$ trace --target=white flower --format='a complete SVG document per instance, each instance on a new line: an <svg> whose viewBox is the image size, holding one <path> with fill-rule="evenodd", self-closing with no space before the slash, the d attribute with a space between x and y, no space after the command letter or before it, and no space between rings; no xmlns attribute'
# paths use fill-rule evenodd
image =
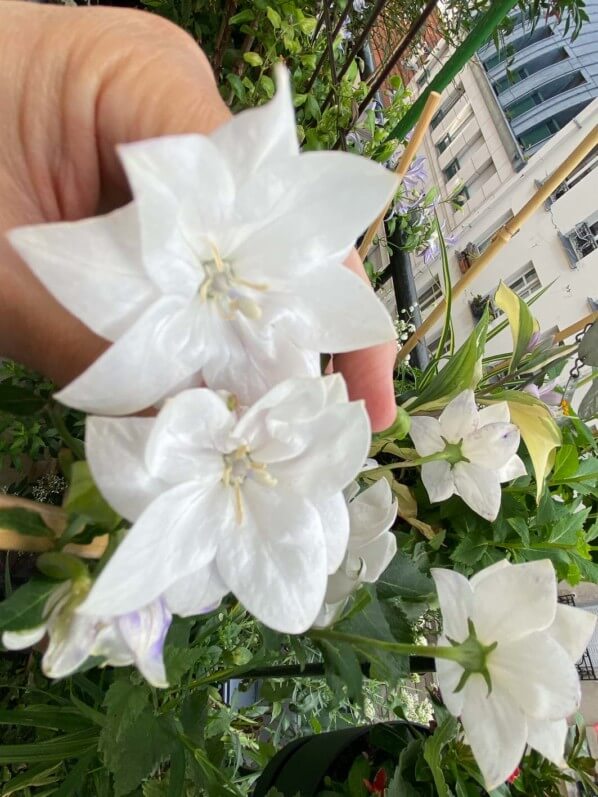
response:
<svg viewBox="0 0 598 797"><path fill-rule="evenodd" d="M198 134L164 137L125 145L118 149L135 201L108 215L80 221L17 228L8 235L13 246L55 298L97 334L114 344L57 397L65 404L100 414L128 414L149 406L183 386L202 384L234 391L244 404L250 403L287 376L319 375L319 352L345 352L395 339L392 322L381 302L363 281L341 264L359 234L375 218L396 189L396 176L368 159L340 152L314 152L299 154L288 74L282 67L277 71L279 92L269 104L242 113L207 137Z"/></svg>
<svg viewBox="0 0 598 797"><path fill-rule="evenodd" d="M115 617L79 615L75 610L85 596L69 580L59 584L46 603L43 622L37 627L21 631L5 631L2 636L2 643L8 650L18 650L37 644L47 633L49 640L42 661L42 670L47 677L56 679L65 677L77 671L90 656L103 658L103 665L124 666L134 664L149 683L157 687L168 686L163 659L163 646L171 621L171 615L159 599L133 612Z"/></svg>
<svg viewBox="0 0 598 797"><path fill-rule="evenodd" d="M488 790L498 787L515 769L524 753L526 743L558 766L564 766L563 755L567 727L566 718L579 709L580 685L575 665L585 649L595 627L596 616L582 610L557 604L557 583L553 566L548 559L519 565L511 565L504 561L483 570L468 580L457 572L441 569L432 569L443 617L443 636L439 644L447 644L447 638L462 643L469 635L468 621L472 621L477 637L483 645L498 644L488 655L486 663L491 683L490 692L482 674L471 674L460 691L456 691L465 671L458 663L440 658L436 660L437 678L445 704L452 714L461 718L467 740L485 779Z"/></svg>
<svg viewBox="0 0 598 797"><path fill-rule="evenodd" d="M462 460L453 462L439 460L422 465L422 479L431 502L445 501L454 494L459 495L475 512L488 520L494 520L499 512L501 497L501 483L525 475L526 471L522 461L516 453L520 442L519 428L509 422L509 410L506 402L496 403L478 411L473 391L467 390L461 393L446 406L438 419L427 416L412 416L410 434L418 454L423 457L447 450L447 444L452 448L456 461L460 455Z"/></svg>
<svg viewBox="0 0 598 797"><path fill-rule="evenodd" d="M350 595L363 583L374 583L384 571L396 553L396 536L389 530L396 517L397 511L397 502L393 498L389 483L383 477L358 495L359 487L354 482L345 492L348 503L350 526L350 533L347 552L338 570L329 576L324 603L314 626L323 627L329 625L337 619Z"/></svg>
<svg viewBox="0 0 598 797"><path fill-rule="evenodd" d="M344 558L349 534L349 517L342 491L360 470L369 448L370 428L363 402L349 402L342 376L287 380L274 388L244 414L231 409L227 397L207 389L188 390L167 401L157 418L88 418L86 450L93 477L110 504L134 525L100 575L80 611L92 614L127 612L138 609L141 604L163 595L170 610L181 615L198 614L230 591L260 620L280 632L300 633L311 626L323 602L328 574L336 570Z"/></svg>

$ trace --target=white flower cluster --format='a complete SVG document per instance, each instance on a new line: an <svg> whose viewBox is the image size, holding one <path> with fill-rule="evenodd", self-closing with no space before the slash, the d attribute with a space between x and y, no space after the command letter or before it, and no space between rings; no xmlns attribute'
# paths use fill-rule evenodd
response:
<svg viewBox="0 0 598 797"><path fill-rule="evenodd" d="M164 669L147 659L162 661L162 645L172 614L193 615L212 609L230 591L261 621L280 632L305 632L332 600L337 608L361 581L374 579L394 554L394 536L386 533L397 512L388 489L371 489L348 504L343 492L362 469L370 445L370 426L363 402L350 401L341 376L320 377L320 352L346 352L395 339L391 318L368 286L342 264L357 238L397 191L397 176L365 158L338 152L299 153L288 73L279 67L277 97L261 108L244 112L209 136L187 134L124 145L118 151L134 197L130 204L107 215L81 221L23 227L9 233L11 243L54 297L94 332L112 342L104 354L57 396L63 403L88 412L85 452L94 478L109 503L133 525L94 583L51 597L43 626L7 637L10 647L24 646L48 631L52 640L43 666L53 677L68 674L93 653L114 664L135 662L153 684L165 684ZM162 406L156 417L107 417L139 412L153 405ZM376 533L362 526L373 517Z"/></svg>

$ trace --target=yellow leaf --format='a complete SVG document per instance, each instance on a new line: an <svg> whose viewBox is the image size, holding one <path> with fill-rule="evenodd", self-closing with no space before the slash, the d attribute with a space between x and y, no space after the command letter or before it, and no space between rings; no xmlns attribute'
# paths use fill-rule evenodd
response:
<svg viewBox="0 0 598 797"><path fill-rule="evenodd" d="M495 304L506 314L511 331L513 342L513 354L511 360L512 368L517 365L525 353L533 334L538 328L538 323L533 317L526 303L512 290L501 281L494 297Z"/></svg>
<svg viewBox="0 0 598 797"><path fill-rule="evenodd" d="M536 496L538 502L542 493L545 479L552 466L554 459L553 451L563 443L560 430L547 406L540 401L536 403L507 400L509 408L511 420L518 427L531 459L534 470L537 487Z"/></svg>
<svg viewBox="0 0 598 797"><path fill-rule="evenodd" d="M399 483L392 478L391 487L393 492L397 499L398 507L398 515L423 534L428 539L433 539L437 532L428 524L417 519L417 503L411 492L407 486Z"/></svg>

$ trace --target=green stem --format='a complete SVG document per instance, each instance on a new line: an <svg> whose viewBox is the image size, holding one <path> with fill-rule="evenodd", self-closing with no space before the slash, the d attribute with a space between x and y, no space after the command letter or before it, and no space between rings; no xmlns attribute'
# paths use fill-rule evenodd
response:
<svg viewBox="0 0 598 797"><path fill-rule="evenodd" d="M50 419L61 436L63 441L71 450L77 459L81 460L85 460L85 456L84 445L82 441L74 437L69 431L66 425L63 417L59 410L53 407L49 407L47 411Z"/></svg>
<svg viewBox="0 0 598 797"><path fill-rule="evenodd" d="M376 475L390 470L415 467L431 462L438 461L450 461L453 457L452 453L448 451L440 451L433 454L408 461L393 463L377 467L366 472L367 475Z"/></svg>
<svg viewBox="0 0 598 797"><path fill-rule="evenodd" d="M309 632L310 637L316 639L332 640L349 643L361 649L369 650L372 646L405 656L420 656L449 659L455 661L461 661L461 655L458 647L448 646L436 646L418 645L380 640L328 629L314 629Z"/></svg>

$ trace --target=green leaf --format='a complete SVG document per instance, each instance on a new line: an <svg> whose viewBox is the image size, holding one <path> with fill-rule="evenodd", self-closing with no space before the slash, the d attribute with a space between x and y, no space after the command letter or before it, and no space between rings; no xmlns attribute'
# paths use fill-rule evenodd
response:
<svg viewBox="0 0 598 797"><path fill-rule="evenodd" d="M60 552L47 552L42 554L38 557L37 564L38 569L45 575L54 580L71 580L75 581L89 578L89 573L84 563L77 557L71 554Z"/></svg>
<svg viewBox="0 0 598 797"><path fill-rule="evenodd" d="M168 786L167 797L181 797L185 792L184 785L185 781L186 761L186 756L185 749L182 744L176 744L172 752L169 773L169 782Z"/></svg>
<svg viewBox="0 0 598 797"><path fill-rule="evenodd" d="M43 741L38 741L28 744L0 745L0 765L8 764L12 765L22 763L53 763L87 754L96 748L98 738L96 730L86 730Z"/></svg>
<svg viewBox="0 0 598 797"><path fill-rule="evenodd" d="M55 535L53 531L46 524L39 513L20 507L4 508L0 509L0 527L18 532L29 536L44 537L54 539Z"/></svg>
<svg viewBox="0 0 598 797"><path fill-rule="evenodd" d="M20 416L27 416L34 415L45 407L49 400L40 397L28 389L14 385L2 383L0 386L0 411L8 414Z"/></svg>
<svg viewBox="0 0 598 797"><path fill-rule="evenodd" d="M363 678L360 663L351 645L328 640L321 640L320 644L326 669L326 677L331 688L338 697L343 698L345 687L347 696L351 701L362 702L362 688Z"/></svg>
<svg viewBox="0 0 598 797"><path fill-rule="evenodd" d="M50 729L68 732L73 732L90 728L89 722L76 711L69 707L38 705L33 705L23 708L0 709L0 725L9 725Z"/></svg>
<svg viewBox="0 0 598 797"><path fill-rule="evenodd" d="M578 411L579 418L588 421L598 417L598 379L594 381L580 403Z"/></svg>
<svg viewBox="0 0 598 797"><path fill-rule="evenodd" d="M240 25L254 20L255 16L254 12L250 9L246 9L234 15L230 18L229 23L233 25Z"/></svg>
<svg viewBox="0 0 598 797"><path fill-rule="evenodd" d="M468 565L473 565L479 561L483 556L487 549L488 543L486 539L478 532L474 532L468 534L456 547L449 557L455 562Z"/></svg>
<svg viewBox="0 0 598 797"><path fill-rule="evenodd" d="M242 103L246 101L246 90L244 85L239 76L231 72L226 74L226 79L230 84L234 93Z"/></svg>
<svg viewBox="0 0 598 797"><path fill-rule="evenodd" d="M379 599L384 600L399 597L412 601L426 601L435 595L435 589L431 577L423 573L409 555L399 550L387 568L377 581L376 588Z"/></svg>
<svg viewBox="0 0 598 797"><path fill-rule="evenodd" d="M43 620L43 611L49 597L59 584L57 581L40 576L35 575L25 584L16 590L5 600L0 605L0 631L18 631L31 629L40 625Z"/></svg>
<svg viewBox="0 0 598 797"><path fill-rule="evenodd" d="M509 368L509 373L513 372L525 354L530 341L537 325L526 303L511 289L501 281L495 295L494 300L498 307L506 314L511 330L513 341L513 351Z"/></svg>
<svg viewBox="0 0 598 797"><path fill-rule="evenodd" d="M259 90L269 99L273 98L275 91L275 85L272 79L267 75L261 75L257 85Z"/></svg>
<svg viewBox="0 0 598 797"><path fill-rule="evenodd" d="M348 793L350 797L368 797L369 793L364 784L364 779L369 779L371 766L367 759L362 756L358 756L353 762L349 771L347 778Z"/></svg>
<svg viewBox="0 0 598 797"><path fill-rule="evenodd" d="M64 503L64 510L80 515L109 529L114 529L120 522L120 517L109 505L102 496L94 482L87 464L84 460L73 463L71 470L71 484L66 495Z"/></svg>
<svg viewBox="0 0 598 797"><path fill-rule="evenodd" d="M442 767L442 749L457 736L458 726L457 720L451 716L447 716L436 729L433 735L426 740L423 747L424 753L424 758L428 764L432 772L437 792L439 797L450 797L450 792L447 786Z"/></svg>
<svg viewBox="0 0 598 797"><path fill-rule="evenodd" d="M266 9L266 13L269 21L274 28L277 29L281 27L281 18L278 12L271 7L269 5Z"/></svg>
<svg viewBox="0 0 598 797"><path fill-rule="evenodd" d="M92 750L88 754L83 756L77 763L68 773L66 777L62 782L57 790L53 793L52 797L70 797L81 792L78 791L85 781L92 762L96 756L96 751Z"/></svg>
<svg viewBox="0 0 598 797"><path fill-rule="evenodd" d="M111 749L114 744L118 745L121 738L136 721L149 704L149 689L144 685L133 684L128 678L121 678L110 685L103 702L106 708L107 720L100 738L100 749Z"/></svg>
<svg viewBox="0 0 598 797"><path fill-rule="evenodd" d="M530 541L529 527L526 520L522 517L513 517L507 518L507 522L511 528L515 531L525 545L529 547Z"/></svg>
<svg viewBox="0 0 598 797"><path fill-rule="evenodd" d="M29 787L36 786L43 786L56 783L59 776L58 770L62 768L60 763L54 764L48 767L45 763L34 767L30 767L24 772L12 778L9 782L2 784L2 797L9 797L18 792L28 794Z"/></svg>
<svg viewBox="0 0 598 797"><path fill-rule="evenodd" d="M256 52L248 51L243 54L243 58L245 62L252 66L257 67L261 66L263 64L263 60L261 56Z"/></svg>
<svg viewBox="0 0 598 797"><path fill-rule="evenodd" d="M321 111L318 103L315 97L311 93L307 98L305 105L305 111L307 119L313 119L318 122L321 118Z"/></svg>
<svg viewBox="0 0 598 797"><path fill-rule="evenodd" d="M553 478L558 480L565 479L575 474L578 470L579 462L576 445L566 444L559 449L556 456L553 471Z"/></svg>

